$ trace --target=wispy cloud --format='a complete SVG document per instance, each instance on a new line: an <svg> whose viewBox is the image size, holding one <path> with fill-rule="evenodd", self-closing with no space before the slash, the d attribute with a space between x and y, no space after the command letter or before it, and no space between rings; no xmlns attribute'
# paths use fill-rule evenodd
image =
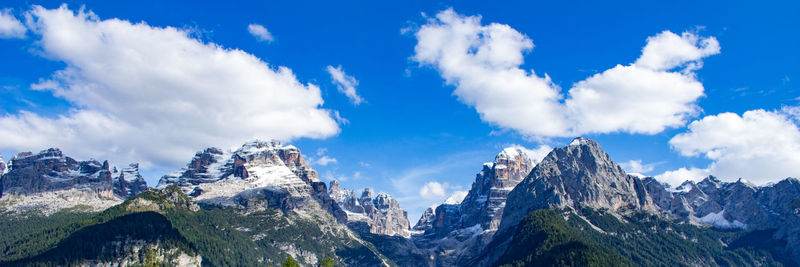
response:
<svg viewBox="0 0 800 267"><path fill-rule="evenodd" d="M332 83L337 86L338 90L349 98L354 105L358 105L365 101L363 98L357 94L356 90L356 86L358 86L358 81L352 76L348 75L342 70L342 66L335 67L328 65L327 70L330 75L332 79Z"/></svg>
<svg viewBox="0 0 800 267"><path fill-rule="evenodd" d="M248 32L255 37L258 41L267 42L273 42L274 38L272 34L263 25L257 24L249 24L248 27Z"/></svg>

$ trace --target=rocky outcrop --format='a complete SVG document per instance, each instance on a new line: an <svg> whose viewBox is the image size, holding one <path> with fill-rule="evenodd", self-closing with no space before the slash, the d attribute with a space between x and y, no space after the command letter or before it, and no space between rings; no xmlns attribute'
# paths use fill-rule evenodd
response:
<svg viewBox="0 0 800 267"><path fill-rule="evenodd" d="M0 154L0 176L4 175L6 170L6 165L4 160L3 159L2 154Z"/></svg>
<svg viewBox="0 0 800 267"><path fill-rule="evenodd" d="M423 213L418 221L412 229L412 230L416 231L420 231L423 232L429 229L431 229L435 218L435 214L433 208L427 208Z"/></svg>
<svg viewBox="0 0 800 267"><path fill-rule="evenodd" d="M331 198L335 200L346 212L348 225L359 231L391 236L396 235L406 237L410 237L409 224L407 217L407 212L402 209L397 201L391 196L385 193L379 193L373 199L373 193L371 189L365 188L359 196L352 190L342 189L340 184L335 180L330 182L330 188L329 193Z"/></svg>
<svg viewBox="0 0 800 267"><path fill-rule="evenodd" d="M257 141L246 143L236 151L226 152L217 148L209 148L197 153L185 167L161 178L157 187L162 188L172 184L178 185L186 194L194 198L198 203L225 206L236 205L248 207L254 205L260 205L285 211L292 210L302 210L310 206L322 208L341 222L346 221L346 214L328 194L327 186L318 179L317 172L308 166L302 157L300 150L290 145L284 145L277 141Z"/></svg>

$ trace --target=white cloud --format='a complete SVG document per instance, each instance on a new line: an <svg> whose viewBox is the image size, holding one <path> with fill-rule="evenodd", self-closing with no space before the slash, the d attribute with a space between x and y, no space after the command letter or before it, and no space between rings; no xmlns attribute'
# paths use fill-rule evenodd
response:
<svg viewBox="0 0 800 267"><path fill-rule="evenodd" d="M413 59L421 64L434 66L447 83L456 87L453 93L461 102L474 107L483 120L501 128L513 129L527 136L540 137L572 136L588 133L602 133L621 132L655 134L667 128L683 126L688 118L696 115L698 110L695 101L703 95L703 87L692 72L702 66L700 59L719 52L719 45L714 37L702 38L687 32L679 36L667 30L649 38L640 58L634 63L626 66L620 65L590 77L573 85L566 98L561 93L561 89L553 83L548 75L538 76L535 72L521 69L524 54L534 47L531 39L507 25L495 23L482 25L480 16L462 16L449 9L439 13L416 32L417 43Z"/></svg>
<svg viewBox="0 0 800 267"><path fill-rule="evenodd" d="M309 157L308 159L309 163L318 165L322 166L326 166L331 163L337 163L337 159L335 158L330 157L326 155L327 151L328 151L327 148L321 148L317 149L315 157Z"/></svg>
<svg viewBox="0 0 800 267"><path fill-rule="evenodd" d="M326 155L324 155L313 161L315 163L322 166L326 166L331 163L337 163L337 160Z"/></svg>
<svg viewBox="0 0 800 267"><path fill-rule="evenodd" d="M263 25L257 24L249 24L248 27L248 32L252 35L259 41L263 41L270 42L274 41L274 37L273 36Z"/></svg>
<svg viewBox="0 0 800 267"><path fill-rule="evenodd" d="M475 108L483 120L504 128L514 129L526 135L560 136L568 131L569 127L565 122L563 108L557 102L562 98L557 87L553 84L548 76L540 77L534 73L518 68L523 62L523 52L533 49L533 43L529 38L506 25L494 23L486 26L480 24L480 17L475 16L469 17L462 16L449 9L439 13L416 32L417 43L413 59L421 64L434 66L449 85L456 85L454 93L460 101Z"/></svg>
<svg viewBox="0 0 800 267"><path fill-rule="evenodd" d="M698 182L711 174L709 170L704 168L703 169L699 168L692 167L688 169L683 167L676 170L671 171L667 171L654 177L655 178L660 181L668 184L672 189L680 185L684 182L688 180Z"/></svg>
<svg viewBox="0 0 800 267"><path fill-rule="evenodd" d="M56 145L77 158L107 158L117 165L138 160L147 166L172 168L185 164L194 152L208 146L234 147L251 138L272 138L287 140L300 137L323 138L338 134L339 129L334 112L321 108L323 100L317 85L300 83L289 68L271 66L252 55L240 50L225 48L191 38L189 33L172 27L160 28L141 23L135 24L119 19L100 20L93 12L73 12L64 5L52 11L35 5L26 15L26 24L39 39L37 43L45 57L65 63L66 67L31 88L46 90L70 102L75 108L68 113L51 118L24 111L0 118L0 148L12 150L37 150Z"/></svg>
<svg viewBox="0 0 800 267"><path fill-rule="evenodd" d="M757 184L762 184L779 180L788 177L800 177L800 130L789 114L779 111L766 111L761 109L748 111L740 115L732 113L724 113L705 117L689 124L687 132L676 135L670 140L669 144L683 156L700 156L712 160L707 172L724 180L733 181L740 177L745 178Z"/></svg>
<svg viewBox="0 0 800 267"><path fill-rule="evenodd" d="M448 185L447 183L441 184L443 183L432 181L426 183L420 188L419 192L419 196L428 199L439 199L443 198L446 194L447 189Z"/></svg>
<svg viewBox="0 0 800 267"><path fill-rule="evenodd" d="M629 160L629 161L621 163L620 164L623 169L627 172L630 173L634 173L645 174L654 170L655 164L643 164L641 160Z"/></svg>
<svg viewBox="0 0 800 267"><path fill-rule="evenodd" d="M328 65L327 70L330 75L332 79L332 83L337 86L337 89L348 97L354 105L358 105L365 101L363 98L357 94L356 89L357 84L358 86L358 81L352 76L347 75L342 69L342 66L335 67Z"/></svg>
<svg viewBox="0 0 800 267"><path fill-rule="evenodd" d="M11 9L2 9L0 12L0 39L6 39L19 38L17 39L25 38L25 34L27 30L23 24L11 13Z"/></svg>

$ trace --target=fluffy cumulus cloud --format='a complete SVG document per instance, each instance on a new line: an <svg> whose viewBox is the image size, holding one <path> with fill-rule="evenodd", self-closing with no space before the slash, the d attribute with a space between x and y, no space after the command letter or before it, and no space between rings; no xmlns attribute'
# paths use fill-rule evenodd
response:
<svg viewBox="0 0 800 267"><path fill-rule="evenodd" d="M419 192L419 196L428 199L441 199L445 197L447 191L448 185L447 183L441 184L443 183L432 181L424 184Z"/></svg>
<svg viewBox="0 0 800 267"><path fill-rule="evenodd" d="M19 38L25 38L25 34L27 31L26 27L11 13L11 9L2 9L0 12L0 38L4 39Z"/></svg>
<svg viewBox="0 0 800 267"><path fill-rule="evenodd" d="M719 44L713 37L703 38L688 32L679 35L665 31L649 38L637 62L626 65L618 65L574 84L565 97L548 75L539 76L532 70L521 69L525 54L534 47L531 39L507 25L495 23L483 25L479 16L463 16L448 8L432 18L416 32L417 43L413 59L421 64L435 67L448 84L456 86L453 93L461 102L474 107L484 121L503 128L515 130L527 136L540 137L572 136L589 133L603 133L620 132L654 134L667 128L683 126L690 117L697 115L696 100L703 95L704 87L695 77L694 71L702 66L702 58L719 53Z"/></svg>
<svg viewBox="0 0 800 267"><path fill-rule="evenodd" d="M274 38L272 34L263 25L257 24L249 24L248 27L248 32L252 35L259 41L266 42L270 42L274 41Z"/></svg>
<svg viewBox="0 0 800 267"><path fill-rule="evenodd" d="M341 65L337 67L330 66L327 66L327 70L331 77L333 84L337 86L338 91L346 95L354 105L358 105L365 101L363 98L357 94L356 89L357 84L358 86L358 81L352 76L347 75L342 69Z"/></svg>
<svg viewBox="0 0 800 267"><path fill-rule="evenodd" d="M740 115L732 113L725 113L707 116L688 125L688 131L677 135L670 140L670 145L683 156L700 156L713 161L706 169L691 169L683 179L696 179L697 174L688 177L693 171L717 176L722 179L731 181L741 177L758 184L776 181L788 177L800 177L800 131L792 114L783 111L792 109L785 109L781 111L750 110Z"/></svg>
<svg viewBox="0 0 800 267"><path fill-rule="evenodd" d="M335 112L321 108L323 101L318 85L300 83L289 68L272 66L252 55L240 50L226 48L192 38L190 32L170 27L163 28L117 19L100 20L93 12L75 12L64 6L50 10L35 5L26 15L26 25L38 39L36 43L47 58L64 62L65 67L30 88L47 91L70 102L75 108L56 117L46 117L25 111L0 117L0 148L12 150L36 150L52 146L60 147L72 155L83 158L91 157L112 159L117 165L140 160L145 166L172 167L184 164L194 152L207 146L234 147L251 138L273 138L285 140L301 137L325 138L336 134L340 131Z"/></svg>
<svg viewBox="0 0 800 267"><path fill-rule="evenodd" d="M526 135L538 135L555 136L562 135L569 130L562 108L558 101L562 98L557 87L553 84L548 76L539 77L532 71L528 71L518 68L523 62L523 53L534 48L531 39L507 25L495 23L488 25L482 25L479 16L463 16L448 8L438 14L416 32L417 43L413 59L422 64L434 66L440 73L447 83L456 87L453 93L462 102L476 108L483 120L504 128L515 129Z"/></svg>

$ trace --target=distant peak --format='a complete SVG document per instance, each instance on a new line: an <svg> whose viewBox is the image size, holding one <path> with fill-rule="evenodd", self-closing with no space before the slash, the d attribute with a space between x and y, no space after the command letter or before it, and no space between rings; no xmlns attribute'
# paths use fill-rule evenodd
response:
<svg viewBox="0 0 800 267"><path fill-rule="evenodd" d="M596 145L598 144L594 141L590 139L582 137L576 137L570 142L569 146L573 146L590 145Z"/></svg>
<svg viewBox="0 0 800 267"><path fill-rule="evenodd" d="M526 148L518 145L513 145L515 146L510 146L505 148L496 155L494 163L504 160L509 160L513 161L515 160L532 161L533 159L533 155L531 155L533 152ZM488 165L488 167L492 167L492 165ZM486 165L491 163L487 163Z"/></svg>

